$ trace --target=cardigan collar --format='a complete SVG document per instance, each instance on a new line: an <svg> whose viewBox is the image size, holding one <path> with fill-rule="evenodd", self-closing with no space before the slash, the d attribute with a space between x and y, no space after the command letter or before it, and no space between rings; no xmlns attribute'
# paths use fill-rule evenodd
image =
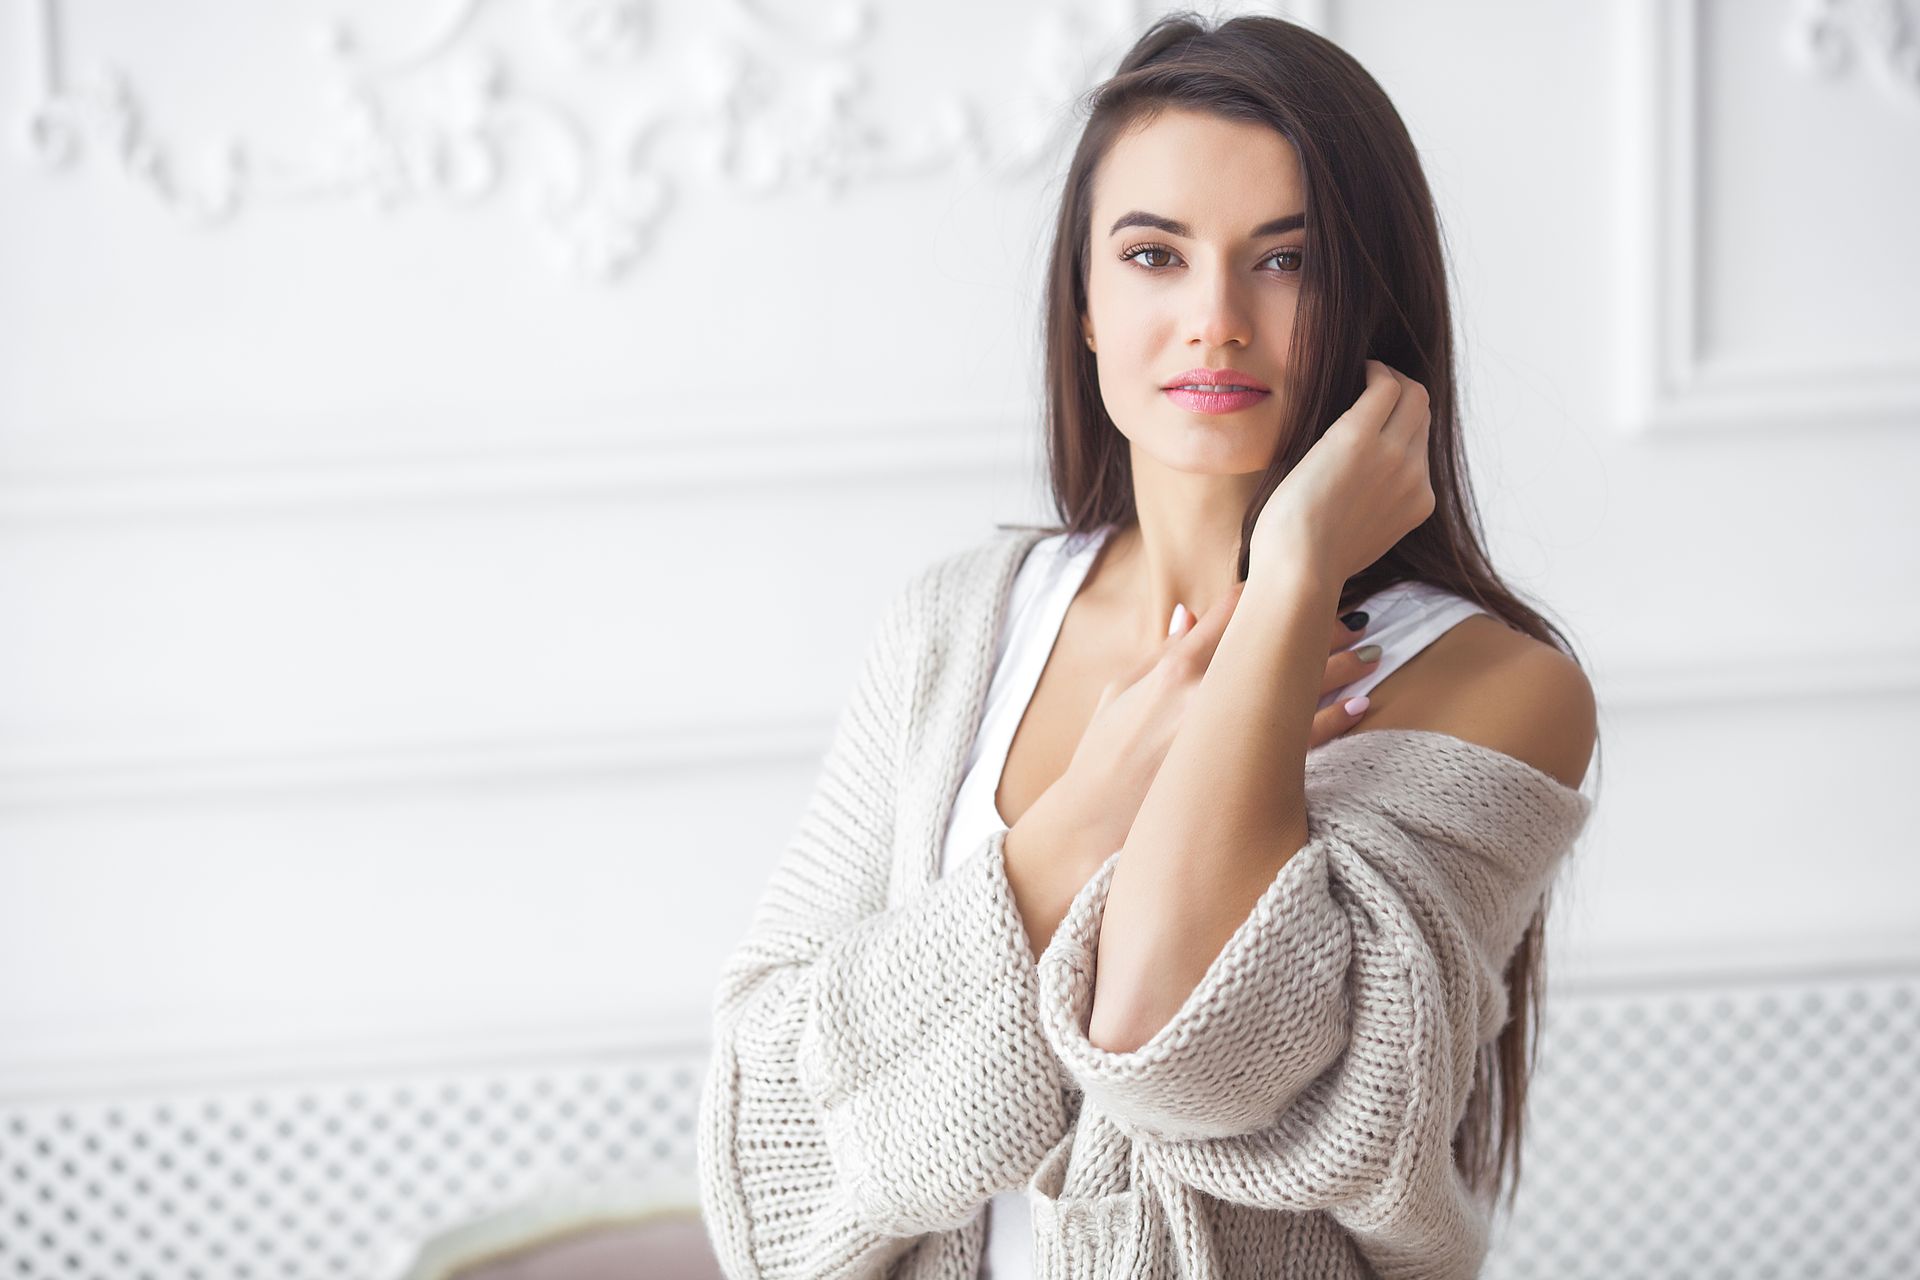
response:
<svg viewBox="0 0 1920 1280"><path fill-rule="evenodd" d="M992 679L995 653L1018 570L1033 546L1050 535L1046 530L1023 528L1000 531L993 539L945 562L958 581L935 583L936 607L930 612L931 635L919 637L913 663L910 704L917 708L925 702L924 721L906 725L906 784L900 802L902 845L896 848L895 903L908 898L938 878L945 836L969 754L980 725Z"/></svg>

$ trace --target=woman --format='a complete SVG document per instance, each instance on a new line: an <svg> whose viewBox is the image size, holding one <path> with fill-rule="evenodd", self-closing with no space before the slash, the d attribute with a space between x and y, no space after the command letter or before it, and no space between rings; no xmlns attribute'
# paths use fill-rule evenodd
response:
<svg viewBox="0 0 1920 1280"><path fill-rule="evenodd" d="M1376 82L1328 40L1275 18L1237 18L1211 30L1187 15L1156 23L1099 89L1062 193L1046 313L1051 477L1062 528L1016 529L925 569L893 602L874 637L805 816L720 984L700 1140L703 1205L722 1264L732 1276L1471 1276L1479 1271L1506 1166L1517 1174L1530 1007L1537 994L1546 891L1592 807L1579 790L1595 740L1593 694L1556 631L1500 584L1479 544L1456 425L1449 313L1433 205L1406 131Z"/></svg>

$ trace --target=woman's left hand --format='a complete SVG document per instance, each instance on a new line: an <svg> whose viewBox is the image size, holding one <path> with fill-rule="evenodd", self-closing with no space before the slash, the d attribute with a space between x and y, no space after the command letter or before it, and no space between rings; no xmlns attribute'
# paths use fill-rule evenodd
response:
<svg viewBox="0 0 1920 1280"><path fill-rule="evenodd" d="M1249 541L1249 578L1281 573L1301 574L1335 590L1387 552L1399 539L1432 515L1436 505L1427 467L1429 403L1426 387L1376 360L1366 360L1366 387L1350 409L1339 417L1278 485L1261 510Z"/></svg>

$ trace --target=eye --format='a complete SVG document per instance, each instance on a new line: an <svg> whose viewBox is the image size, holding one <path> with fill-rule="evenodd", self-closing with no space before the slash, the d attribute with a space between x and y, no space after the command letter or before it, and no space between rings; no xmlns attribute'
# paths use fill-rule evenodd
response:
<svg viewBox="0 0 1920 1280"><path fill-rule="evenodd" d="M1150 272L1162 270L1166 264L1156 265L1136 261L1139 255L1155 253L1165 254L1170 257L1175 256L1167 247L1155 244L1144 244L1128 248L1119 255L1123 262L1134 262Z"/></svg>
<svg viewBox="0 0 1920 1280"><path fill-rule="evenodd" d="M1283 273L1290 274L1298 273L1302 268L1301 260L1302 252L1298 249L1284 248L1275 250L1262 259L1262 263L1271 262L1278 258L1289 258L1293 260L1293 265L1279 268Z"/></svg>

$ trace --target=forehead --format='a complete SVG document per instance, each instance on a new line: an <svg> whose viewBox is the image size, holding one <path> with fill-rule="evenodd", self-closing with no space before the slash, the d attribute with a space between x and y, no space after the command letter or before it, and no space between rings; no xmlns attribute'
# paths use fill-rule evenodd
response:
<svg viewBox="0 0 1920 1280"><path fill-rule="evenodd" d="M1229 119L1189 109L1170 109L1116 138L1095 174L1092 196L1094 231L1097 236L1120 214L1137 208L1193 223L1197 236L1230 238L1267 219L1304 210L1304 188L1296 149L1279 131L1264 123Z"/></svg>

